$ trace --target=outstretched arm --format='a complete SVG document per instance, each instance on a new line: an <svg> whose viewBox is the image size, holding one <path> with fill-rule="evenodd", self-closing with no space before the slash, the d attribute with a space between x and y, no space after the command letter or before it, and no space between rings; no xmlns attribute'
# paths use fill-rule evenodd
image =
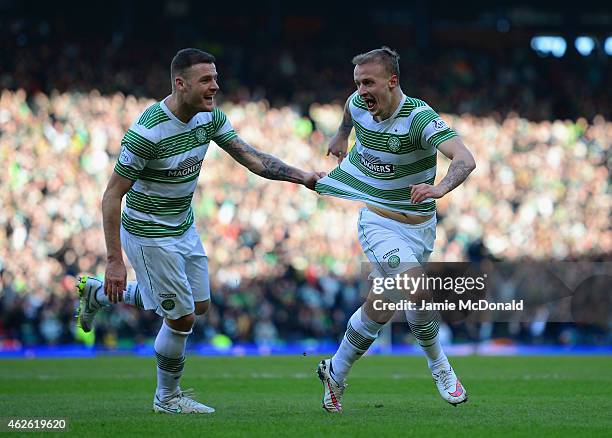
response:
<svg viewBox="0 0 612 438"><path fill-rule="evenodd" d="M353 122L349 107L349 103L351 96L345 103L342 122L334 136L330 141L328 149L327 155L332 154L338 158L338 164L340 164L346 155L348 147L348 139L353 127Z"/></svg>
<svg viewBox="0 0 612 438"><path fill-rule="evenodd" d="M271 155L258 151L243 140L238 136L221 146L230 155L238 162L254 173L267 179L286 181L304 185L313 190L317 180L323 176L323 173L306 172L291 166L285 163L281 160Z"/></svg>
<svg viewBox="0 0 612 438"><path fill-rule="evenodd" d="M429 198L440 198L461 184L476 167L475 161L471 153L458 136L454 137L440 144L438 148L443 154L451 160L447 173L440 183L434 186L426 184L419 184L412 186L411 195L411 202L417 203Z"/></svg>

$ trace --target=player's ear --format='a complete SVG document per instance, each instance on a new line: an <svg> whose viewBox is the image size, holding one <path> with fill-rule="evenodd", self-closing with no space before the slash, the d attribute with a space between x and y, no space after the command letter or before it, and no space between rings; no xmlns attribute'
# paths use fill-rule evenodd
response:
<svg viewBox="0 0 612 438"><path fill-rule="evenodd" d="M174 80L174 84L176 89L179 90L183 90L185 87L185 81L183 77L177 75Z"/></svg>
<svg viewBox="0 0 612 438"><path fill-rule="evenodd" d="M393 74L389 80L389 87L392 89L398 86L398 76L394 74Z"/></svg>

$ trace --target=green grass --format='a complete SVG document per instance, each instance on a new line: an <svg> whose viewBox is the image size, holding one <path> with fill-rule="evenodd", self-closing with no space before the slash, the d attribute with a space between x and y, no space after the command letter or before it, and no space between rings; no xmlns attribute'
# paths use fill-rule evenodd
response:
<svg viewBox="0 0 612 438"><path fill-rule="evenodd" d="M151 410L155 381L155 363L153 358L109 357L90 359L0 360L0 417L65 417L69 419L71 432L86 436L230 436L400 436L580 436L612 436L612 357L452 357L452 362L470 395L469 403L454 408L441 400L429 375L424 358L371 356L360 360L353 369L344 401L345 412L340 415L328 415L320 406L322 387L314 372L319 357L293 357L237 358L188 357L181 387L195 387L200 400L216 408L216 414L174 416L155 414Z"/></svg>

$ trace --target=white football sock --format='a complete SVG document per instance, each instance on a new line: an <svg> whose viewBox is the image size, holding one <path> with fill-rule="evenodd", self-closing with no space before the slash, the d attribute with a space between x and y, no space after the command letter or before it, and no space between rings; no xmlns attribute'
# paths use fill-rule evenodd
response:
<svg viewBox="0 0 612 438"><path fill-rule="evenodd" d="M439 338L439 331L440 317L438 311L405 310L406 318L414 336L425 354L428 362L429 368L433 370L447 363L447 359L442 349Z"/></svg>
<svg viewBox="0 0 612 438"><path fill-rule="evenodd" d="M123 302L129 305L143 309L144 307L141 299L140 292L137 281L130 281L127 283L127 287L123 294ZM95 298L98 303L103 306L107 306L111 305L110 301L104 292L104 286L97 291Z"/></svg>
<svg viewBox="0 0 612 438"><path fill-rule="evenodd" d="M123 294L123 303L136 307L140 309L145 309L142 301L141 294L137 281L132 281L127 283L127 287Z"/></svg>
<svg viewBox="0 0 612 438"><path fill-rule="evenodd" d="M374 341L384 324L380 324L370 319L360 307L351 317L347 325L347 329L339 347L336 353L332 358L331 363L331 370L333 378L339 383L343 383L354 362L364 354Z"/></svg>
<svg viewBox="0 0 612 438"><path fill-rule="evenodd" d="M159 399L163 401L175 395L178 391L180 378L182 374L184 366L186 341L188 336L191 332L183 332L175 330L169 327L164 320L154 344L157 360L157 385L156 394Z"/></svg>

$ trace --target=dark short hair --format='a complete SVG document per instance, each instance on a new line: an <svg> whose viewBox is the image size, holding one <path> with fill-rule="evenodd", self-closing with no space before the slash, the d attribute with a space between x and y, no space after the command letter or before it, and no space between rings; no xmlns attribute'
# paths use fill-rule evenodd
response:
<svg viewBox="0 0 612 438"><path fill-rule="evenodd" d="M188 68L194 65L202 63L215 63L215 57L211 54L195 48L186 48L178 51L171 61L171 77L174 81L175 77L183 72Z"/></svg>
<svg viewBox="0 0 612 438"><path fill-rule="evenodd" d="M384 46L379 49L375 49L355 56L352 60L353 65L360 65L372 62L377 62L383 65L387 72L398 77L400 76L399 61L400 58L397 52L386 46Z"/></svg>

